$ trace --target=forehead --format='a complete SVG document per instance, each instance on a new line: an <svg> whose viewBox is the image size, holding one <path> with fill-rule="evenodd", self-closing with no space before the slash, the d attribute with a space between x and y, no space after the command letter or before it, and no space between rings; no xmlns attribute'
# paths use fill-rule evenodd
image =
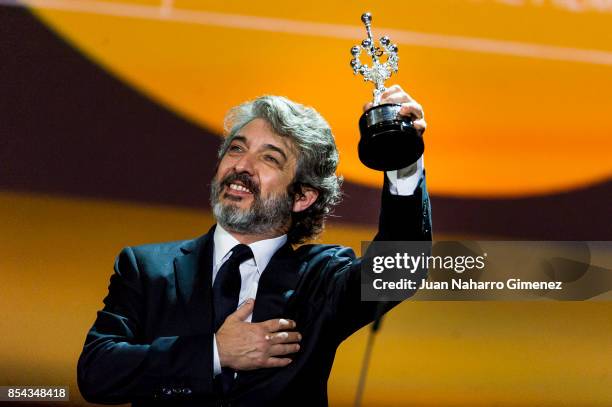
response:
<svg viewBox="0 0 612 407"><path fill-rule="evenodd" d="M266 120L259 118L257 118L252 120L244 126L236 133L235 137L243 137L246 141L250 148L264 148L269 145L272 145L283 150L288 156L296 157L296 150L293 141L288 137L282 136L275 132L271 125Z"/></svg>

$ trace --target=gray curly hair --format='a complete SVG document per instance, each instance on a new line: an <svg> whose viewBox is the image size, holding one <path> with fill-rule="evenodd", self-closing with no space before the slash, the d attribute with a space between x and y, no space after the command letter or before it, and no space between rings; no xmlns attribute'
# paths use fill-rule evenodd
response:
<svg viewBox="0 0 612 407"><path fill-rule="evenodd" d="M322 232L326 219L341 199L341 191L342 177L335 175L339 158L333 135L329 125L315 109L294 102L284 97L265 95L232 108L226 116L224 125L226 136L220 148L218 156L222 158L240 129L256 118L264 119L278 135L289 138L297 150L297 170L293 181L287 190L290 197L301 194L304 186L318 190L318 198L309 208L300 212L292 212L292 220L288 236L289 243L300 243L314 238Z"/></svg>

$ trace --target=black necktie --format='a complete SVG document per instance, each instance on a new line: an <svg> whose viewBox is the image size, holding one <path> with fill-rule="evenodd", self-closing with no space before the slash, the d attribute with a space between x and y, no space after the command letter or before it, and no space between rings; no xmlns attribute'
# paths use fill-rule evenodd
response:
<svg viewBox="0 0 612 407"><path fill-rule="evenodd" d="M216 333L227 317L237 309L241 284L241 277L239 267L241 263L253 257L252 249L242 243L234 247L228 260L222 265L217 274L213 286L213 296L215 320L214 330ZM234 379L234 370L224 367L221 374L216 377L220 382L223 393L227 393L231 387Z"/></svg>

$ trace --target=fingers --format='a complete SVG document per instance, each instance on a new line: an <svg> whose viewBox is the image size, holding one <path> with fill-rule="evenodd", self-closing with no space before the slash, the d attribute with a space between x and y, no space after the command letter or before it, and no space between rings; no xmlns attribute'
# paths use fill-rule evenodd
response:
<svg viewBox="0 0 612 407"><path fill-rule="evenodd" d="M279 333L270 334L266 335L266 339L272 344L293 343L301 341L302 337L299 332L277 332Z"/></svg>
<svg viewBox="0 0 612 407"><path fill-rule="evenodd" d="M271 333L276 332L283 330L287 330L294 329L296 325L295 321L286 319L274 319L262 322L262 324L267 331Z"/></svg>
<svg viewBox="0 0 612 407"><path fill-rule="evenodd" d="M288 358L280 358L277 356L281 356L293 354L300 350L300 345L295 343L290 344L276 344L271 346L267 353L271 356L267 358L261 367L282 367L286 366L292 362L292 359Z"/></svg>
<svg viewBox="0 0 612 407"><path fill-rule="evenodd" d="M381 98L381 104L388 103L400 104L413 102L413 100L405 93L393 93L388 96L384 97Z"/></svg>
<svg viewBox="0 0 612 407"><path fill-rule="evenodd" d="M254 301L253 299L249 299L244 302L242 306L241 306L233 313L228 316L228 319L232 318L241 321L245 321L248 316L253 312L254 306Z"/></svg>
<svg viewBox="0 0 612 407"><path fill-rule="evenodd" d="M426 129L427 125L427 124L424 119L419 119L421 120L416 120L412 122L413 127L422 134Z"/></svg>
<svg viewBox="0 0 612 407"><path fill-rule="evenodd" d="M400 103L398 104L405 103L414 102L414 99L398 85L393 85L386 89L381 95L381 103Z"/></svg>
<svg viewBox="0 0 612 407"><path fill-rule="evenodd" d="M416 120L424 119L424 113L421 105L418 103L406 92L398 85L393 85L385 90L381 95L381 104L390 103L402 105L400 112L401 115L411 117ZM372 102L368 102L363 107L364 112L373 106Z"/></svg>
<svg viewBox="0 0 612 407"><path fill-rule="evenodd" d="M262 368L283 367L291 363L292 359L282 356L294 354L300 350L301 333L292 330L296 327L296 321L285 319L274 319L258 323L248 323L244 320L252 313L254 306L254 299L248 299L241 307L228 317L217 333L216 337L221 365L237 370L250 370Z"/></svg>
<svg viewBox="0 0 612 407"><path fill-rule="evenodd" d="M300 344L277 344L271 346L268 352L269 356L281 356L290 354L298 352L300 348Z"/></svg>
<svg viewBox="0 0 612 407"><path fill-rule="evenodd" d="M269 368L280 367L284 367L288 365L292 362L292 359L286 358L278 358L272 357L267 359L262 367Z"/></svg>
<svg viewBox="0 0 612 407"><path fill-rule="evenodd" d="M412 101L414 102L402 103L400 110L400 115L410 117L417 120L424 119L424 112L422 107L419 103Z"/></svg>

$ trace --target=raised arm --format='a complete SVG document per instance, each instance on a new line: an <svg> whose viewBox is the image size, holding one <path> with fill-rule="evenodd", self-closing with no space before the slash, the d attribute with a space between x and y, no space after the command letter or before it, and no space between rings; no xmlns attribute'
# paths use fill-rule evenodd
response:
<svg viewBox="0 0 612 407"><path fill-rule="evenodd" d="M418 165L414 164L402 181L402 171L384 175L378 230L374 241L432 241L431 208L425 180L425 172L422 168L422 157ZM330 298L335 302L332 304L338 340L343 340L354 332L375 319L382 312L386 312L399 302L389 302L383 303L361 301L361 259L356 259L352 251L339 253L344 260L336 263L340 265L333 273ZM382 103L402 103L401 114L412 116L414 125L422 135L426 127L423 110L420 105L398 86L391 86L383 95ZM406 291L405 298L410 297L414 292ZM364 109L370 108L369 103ZM415 278L426 277L420 275Z"/></svg>

